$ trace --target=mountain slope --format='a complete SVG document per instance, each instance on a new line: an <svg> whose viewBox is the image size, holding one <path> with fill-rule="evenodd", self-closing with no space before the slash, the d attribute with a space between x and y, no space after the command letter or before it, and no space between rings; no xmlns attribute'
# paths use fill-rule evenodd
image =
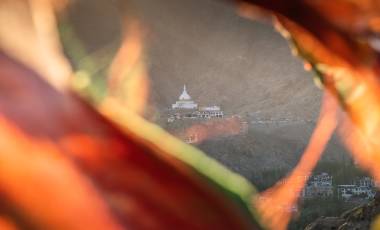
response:
<svg viewBox="0 0 380 230"><path fill-rule="evenodd" d="M165 0L153 5L147 0L142 0L140 4L144 9L144 16L148 31L148 52L150 72L152 84L152 101L160 110L167 107L177 99L183 84L187 84L191 96L201 104L220 104L226 110L232 113L255 113L268 118L272 117L276 118L285 117L314 118L318 110L320 97L320 91L314 86L311 74L304 71L301 62L290 54L290 50L286 42L271 26L245 20L237 15L233 7L211 0Z"/></svg>
<svg viewBox="0 0 380 230"><path fill-rule="evenodd" d="M270 25L249 21L238 16L232 6L216 0L133 0L133 4L144 25L147 63L151 84L149 111L147 117L165 127L166 111L177 99L182 90L183 84L187 85L188 91L195 101L201 105L221 105L226 114L239 114L250 123L249 135L241 135L208 141L198 146L204 151L249 178L257 171L273 167L290 168L295 164L307 143L317 117L322 93L313 83L311 74L304 71L301 62L291 55L288 44ZM96 5L90 0L76 1L66 14L76 33L91 53L100 50L110 44L120 42L121 31L120 24L122 12L118 1L96 0ZM326 159L337 160L345 152L335 139L327 150ZM284 124L274 124L259 125L253 122L259 120L278 120L288 118L291 122Z"/></svg>

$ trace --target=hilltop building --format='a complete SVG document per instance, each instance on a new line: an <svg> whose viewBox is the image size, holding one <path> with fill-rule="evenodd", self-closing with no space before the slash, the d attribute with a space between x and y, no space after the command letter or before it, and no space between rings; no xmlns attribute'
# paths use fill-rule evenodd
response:
<svg viewBox="0 0 380 230"><path fill-rule="evenodd" d="M184 85L183 90L175 104L172 104L170 112L168 118L168 123L176 121L174 120L191 119L203 119L222 118L224 117L224 113L219 106L214 105L210 106L199 107L198 104L193 101L191 97L187 91L186 85Z"/></svg>
<svg viewBox="0 0 380 230"><path fill-rule="evenodd" d="M172 109L196 109L198 108L198 104L194 103L191 98L187 91L186 86L185 84L183 90L183 91L179 97L179 100L174 104L172 104Z"/></svg>

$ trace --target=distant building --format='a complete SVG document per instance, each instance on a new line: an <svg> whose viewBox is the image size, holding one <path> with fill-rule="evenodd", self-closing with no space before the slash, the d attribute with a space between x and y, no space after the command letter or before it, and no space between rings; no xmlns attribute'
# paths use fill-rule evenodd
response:
<svg viewBox="0 0 380 230"><path fill-rule="evenodd" d="M354 182L353 184L339 185L337 186L337 190L338 198L340 198L346 200L357 198L369 199L373 198L375 194L375 190L374 183L372 179L368 177L362 177Z"/></svg>
<svg viewBox="0 0 380 230"><path fill-rule="evenodd" d="M179 100L174 104L172 104L172 109L196 109L198 108L198 104L194 103L194 102L191 98L187 91L186 86L185 84L183 90L183 91L179 97Z"/></svg>
<svg viewBox="0 0 380 230"><path fill-rule="evenodd" d="M169 123L173 122L177 120L188 119L203 119L222 118L224 117L224 113L219 106L213 105L212 106L198 107L198 104L193 101L191 97L187 91L186 85L185 84L182 92L175 104L172 104L170 113L167 120Z"/></svg>
<svg viewBox="0 0 380 230"><path fill-rule="evenodd" d="M376 188L374 181L369 177L361 177L363 178L358 178L351 183L353 184L345 184L337 185L336 188L337 197L344 200L359 199L370 199L374 197ZM332 196L334 194L333 177L326 173L322 173L317 175L312 176L303 190L301 194L303 198L326 197Z"/></svg>
<svg viewBox="0 0 380 230"><path fill-rule="evenodd" d="M329 197L333 195L333 187L332 176L331 176L327 173L322 173L311 177L307 184L303 190L301 195L305 198L320 197Z"/></svg>
<svg viewBox="0 0 380 230"><path fill-rule="evenodd" d="M195 133L190 135L189 135L185 137L184 142L185 140L185 143L191 144L199 142L198 141L198 137Z"/></svg>
<svg viewBox="0 0 380 230"><path fill-rule="evenodd" d="M372 187L370 188L374 187L374 181L369 177L363 177L359 179L356 182L357 185L359 186Z"/></svg>
<svg viewBox="0 0 380 230"><path fill-rule="evenodd" d="M337 186L337 190L338 198L340 198L346 200L351 199L354 194L354 190L357 186L352 184L349 184L345 185L339 185Z"/></svg>
<svg viewBox="0 0 380 230"><path fill-rule="evenodd" d="M212 106L210 107L203 107L199 108L199 110L194 113L200 118L222 118L224 115L223 110L222 112L219 106Z"/></svg>

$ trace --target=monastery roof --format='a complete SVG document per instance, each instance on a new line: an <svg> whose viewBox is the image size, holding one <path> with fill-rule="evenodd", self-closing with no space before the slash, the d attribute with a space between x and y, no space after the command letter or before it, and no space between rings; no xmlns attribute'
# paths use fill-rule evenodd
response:
<svg viewBox="0 0 380 230"><path fill-rule="evenodd" d="M191 100L191 98L189 94L188 94L186 89L186 85L184 85L183 91L179 98L179 100Z"/></svg>

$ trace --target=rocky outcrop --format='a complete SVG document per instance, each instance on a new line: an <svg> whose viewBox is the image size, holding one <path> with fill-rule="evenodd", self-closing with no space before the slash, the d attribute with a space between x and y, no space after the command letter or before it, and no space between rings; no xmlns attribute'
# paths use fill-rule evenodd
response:
<svg viewBox="0 0 380 230"><path fill-rule="evenodd" d="M314 222L308 225L304 230L330 230L334 229L339 230L366 230L370 229L371 224L374 219L380 214L380 194L378 191L375 198L370 202L347 211L343 213L340 217L320 217Z"/></svg>

